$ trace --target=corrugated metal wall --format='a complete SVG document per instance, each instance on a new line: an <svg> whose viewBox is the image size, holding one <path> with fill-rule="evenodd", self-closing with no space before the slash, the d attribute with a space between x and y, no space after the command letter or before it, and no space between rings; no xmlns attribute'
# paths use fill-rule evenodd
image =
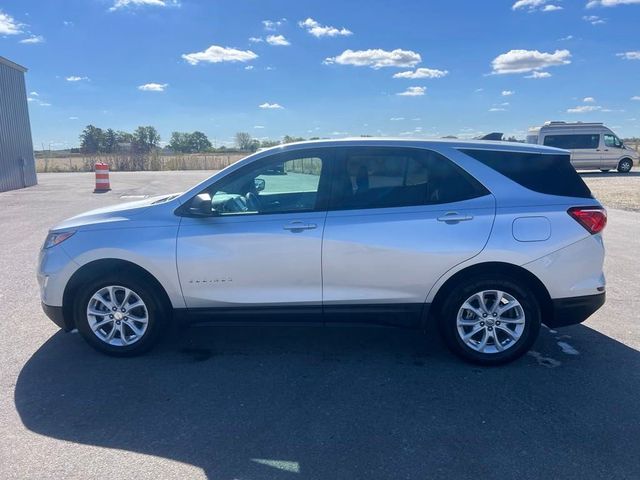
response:
<svg viewBox="0 0 640 480"><path fill-rule="evenodd" d="M4 59L0 58L0 192L35 185L37 181L28 109L24 72Z"/></svg>

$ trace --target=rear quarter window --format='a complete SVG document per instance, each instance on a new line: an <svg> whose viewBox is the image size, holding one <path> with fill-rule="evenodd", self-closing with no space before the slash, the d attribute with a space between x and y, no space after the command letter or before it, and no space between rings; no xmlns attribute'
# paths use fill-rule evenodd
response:
<svg viewBox="0 0 640 480"><path fill-rule="evenodd" d="M550 195L586 198L592 198L592 193L570 163L570 156L566 154L550 154L467 149L461 149L461 152L479 161L526 188L533 191Z"/></svg>

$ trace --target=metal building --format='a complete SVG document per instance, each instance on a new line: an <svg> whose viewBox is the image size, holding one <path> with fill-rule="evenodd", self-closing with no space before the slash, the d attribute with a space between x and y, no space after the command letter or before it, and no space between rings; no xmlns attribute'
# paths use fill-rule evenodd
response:
<svg viewBox="0 0 640 480"><path fill-rule="evenodd" d="M35 185L37 181L29 116L25 81L24 74L27 69L5 58L0 55L0 192Z"/></svg>

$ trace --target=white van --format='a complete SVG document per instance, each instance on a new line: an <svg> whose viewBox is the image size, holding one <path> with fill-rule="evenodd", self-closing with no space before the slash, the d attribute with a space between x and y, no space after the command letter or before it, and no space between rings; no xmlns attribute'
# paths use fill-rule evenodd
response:
<svg viewBox="0 0 640 480"><path fill-rule="evenodd" d="M542 126L529 129L527 143L537 144L565 149L571 151L571 162L575 169L599 169L604 172L614 169L622 173L628 173L634 164L638 164L640 160L640 155L634 150L625 146L621 140L607 127L600 123L593 123L553 121L546 123Z"/></svg>

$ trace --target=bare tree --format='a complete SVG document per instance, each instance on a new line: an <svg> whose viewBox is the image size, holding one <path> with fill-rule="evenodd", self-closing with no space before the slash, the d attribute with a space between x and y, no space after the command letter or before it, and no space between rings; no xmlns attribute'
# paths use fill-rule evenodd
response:
<svg viewBox="0 0 640 480"><path fill-rule="evenodd" d="M252 146L252 138L250 134L245 132L238 132L235 136L236 147L240 150L247 151L251 150Z"/></svg>

